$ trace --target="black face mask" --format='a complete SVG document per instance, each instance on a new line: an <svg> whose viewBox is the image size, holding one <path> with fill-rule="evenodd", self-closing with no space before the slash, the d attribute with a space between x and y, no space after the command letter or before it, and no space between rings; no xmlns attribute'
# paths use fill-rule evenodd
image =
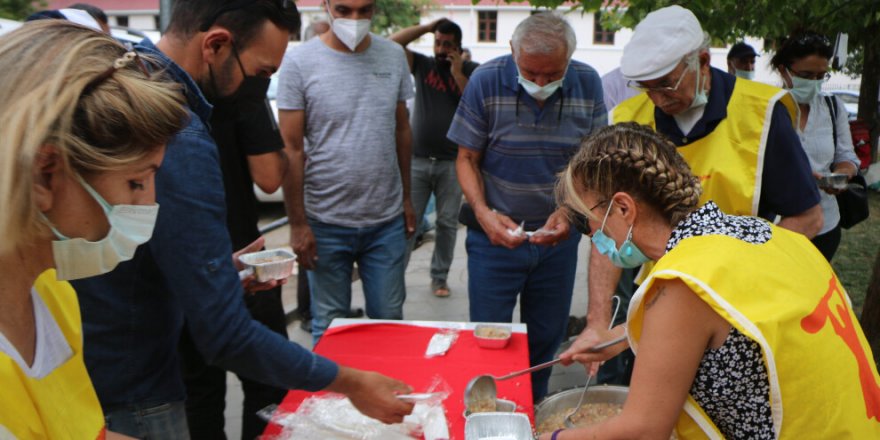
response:
<svg viewBox="0 0 880 440"><path fill-rule="evenodd" d="M233 54L239 66L243 76L243 80L239 87L234 94L234 99L238 101L262 101L266 99L267 92L270 84L270 78L255 76L250 76L246 74L243 65L240 60L235 44L233 43L232 48Z"/></svg>
<svg viewBox="0 0 880 440"><path fill-rule="evenodd" d="M232 53L239 67L243 77L242 81L238 88L232 94L225 96L220 96L218 87L212 70L209 65L209 72L211 76L212 88L214 91L214 95L211 100L215 104L228 104L245 102L264 101L270 84L270 78L265 78L257 76L250 76L246 74L234 42L232 45Z"/></svg>

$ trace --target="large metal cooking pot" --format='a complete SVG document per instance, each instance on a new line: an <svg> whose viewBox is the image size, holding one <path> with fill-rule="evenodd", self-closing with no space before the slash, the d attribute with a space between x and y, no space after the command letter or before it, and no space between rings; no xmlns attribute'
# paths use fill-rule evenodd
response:
<svg viewBox="0 0 880 440"><path fill-rule="evenodd" d="M566 414L575 408L583 391L583 386L571 389L565 390L549 395L535 407L535 417L536 427L540 427L544 421L558 414ZM588 390L584 398L584 404L589 403L608 403L623 404L628 394L628 387L613 385L592 385Z"/></svg>

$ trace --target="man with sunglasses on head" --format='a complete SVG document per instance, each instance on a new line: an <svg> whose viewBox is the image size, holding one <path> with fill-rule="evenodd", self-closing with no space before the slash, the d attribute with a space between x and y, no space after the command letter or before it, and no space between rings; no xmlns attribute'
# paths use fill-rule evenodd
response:
<svg viewBox="0 0 880 440"><path fill-rule="evenodd" d="M463 60L461 44L462 33L460 27L450 20L444 18L429 23L408 27L393 34L390 38L404 47L426 33L431 32L434 38L434 58L405 49L408 63L416 84L416 96L412 118L413 143L412 182L412 198L417 220L421 220L432 192L436 198L437 215L435 244L430 270L431 280L431 292L438 297L449 297L450 291L446 280L453 258L458 226L457 216L461 203L461 189L456 178L455 163L458 146L445 137L469 78L479 64ZM414 247L415 240L410 238L409 251Z"/></svg>
<svg viewBox="0 0 880 440"><path fill-rule="evenodd" d="M713 200L726 214L759 216L772 221L781 216L779 225L812 238L823 224L816 183L794 127L795 101L784 90L760 83L740 79L710 66L709 41L694 13L679 6L670 6L650 13L635 29L633 37L624 49L621 70L629 85L643 92L617 105L610 113L613 123L632 121L651 126L670 139L701 181L702 201ZM596 333L608 327L611 316L611 297L615 292L624 299L622 309L626 310L640 266L644 274L649 270L647 259L631 255L612 262L609 257L620 257L622 244L616 243L617 248L592 249L588 281L589 305L586 328L579 338L585 342L594 338ZM606 363L599 371L598 382L629 384L632 355L629 351ZM561 355L569 358L583 343ZM610 215L621 215L616 207L607 208ZM625 320L625 316L618 315L615 324Z"/></svg>
<svg viewBox="0 0 880 440"><path fill-rule="evenodd" d="M105 414L108 429L138 438L157 439L189 439L184 402L186 395L181 373L177 344L185 330L207 362L277 388L336 391L347 395L359 410L384 422L399 422L413 407L394 396L410 389L405 384L378 374L340 366L297 345L250 318L244 303L244 292L232 256L233 250L227 229L223 183L217 149L208 129L211 106L206 98L212 99L265 94L269 76L279 67L291 32L299 29L299 16L292 2L285 0L176 0L168 30L156 45L145 39L135 50L152 61L150 68L156 74L167 74L180 85L190 112L188 126L169 142L164 162L156 177L156 200L161 207L151 241L139 248L134 258L108 274L74 283L80 298L84 326L85 360Z"/></svg>
<svg viewBox="0 0 880 440"><path fill-rule="evenodd" d="M399 45L370 32L375 6L374 0L328 0L324 4L331 22L331 30L295 48L285 55L278 88L279 125L292 166L283 187L286 205L291 224L291 244L300 262L308 271L312 303L312 335L316 343L334 318L345 317L350 313L352 273L356 262L366 301L366 316L376 319L402 319L405 290L404 275L407 238L414 234L416 225L410 195L411 134L405 101L413 96L413 86L403 50Z"/></svg>
<svg viewBox="0 0 880 440"><path fill-rule="evenodd" d="M530 363L534 365L551 360L565 336L573 289L580 234L572 228L565 209L556 205L553 194L557 176L576 152L583 137L608 123L600 77L592 67L571 59L577 45L574 31L564 18L552 13L541 13L529 16L517 26L510 41L512 53L487 62L475 71L462 98L447 137L459 145L457 160L458 179L467 200L459 218L467 226L468 284L471 321L510 322L519 296L521 321L528 325ZM532 374L532 397L537 403L547 394L550 369Z"/></svg>

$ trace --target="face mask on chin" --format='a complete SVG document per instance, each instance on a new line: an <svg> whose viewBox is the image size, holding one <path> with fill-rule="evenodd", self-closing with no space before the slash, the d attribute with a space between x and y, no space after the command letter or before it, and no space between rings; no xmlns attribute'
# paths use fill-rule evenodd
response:
<svg viewBox="0 0 880 440"><path fill-rule="evenodd" d="M340 18L336 18L330 13L329 2L326 9L330 18L332 31L341 42L353 52L355 51L357 47L369 33L372 23L371 19L360 19L356 20Z"/></svg>
<svg viewBox="0 0 880 440"><path fill-rule="evenodd" d="M755 76L755 72L753 71L743 70L739 69L735 69L735 75L736 77L745 79L750 80L754 80Z"/></svg>
<svg viewBox="0 0 880 440"><path fill-rule="evenodd" d="M89 241L83 238L71 238L61 234L41 212L57 239L52 242L53 255L58 280L75 280L104 274L113 270L121 263L132 259L138 246L146 242L151 238L157 217L159 205L111 205L87 183L81 177L77 176L80 183L99 204L107 217L110 229L105 237L97 241Z"/></svg>
<svg viewBox="0 0 880 440"><path fill-rule="evenodd" d="M593 233L591 240L601 254L607 256L614 265L621 268L635 268L651 260L632 242L632 232L633 226L631 224L626 238L619 248L616 245L615 241L604 233L604 228L612 206L614 201L611 201L599 230Z"/></svg>

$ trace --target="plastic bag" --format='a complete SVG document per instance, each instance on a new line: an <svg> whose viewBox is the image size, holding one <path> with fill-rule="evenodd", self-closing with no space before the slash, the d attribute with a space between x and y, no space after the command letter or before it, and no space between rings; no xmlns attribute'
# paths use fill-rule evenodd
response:
<svg viewBox="0 0 880 440"><path fill-rule="evenodd" d="M258 413L263 419L282 426L282 433L273 437L264 436L262 440L284 440L288 439L317 440L333 439L348 440L409 440L415 438L423 438L427 440L442 440L450 438L442 401L450 395L450 386L436 375L426 393L411 394L416 401L412 414L406 417L402 423L387 425L361 414L346 397L336 394L316 396L305 399L295 413L277 411L277 405L268 406Z"/></svg>
<svg viewBox="0 0 880 440"><path fill-rule="evenodd" d="M457 329L440 329L432 336L425 353L425 357L428 358L445 355L452 345L457 339L459 332Z"/></svg>

